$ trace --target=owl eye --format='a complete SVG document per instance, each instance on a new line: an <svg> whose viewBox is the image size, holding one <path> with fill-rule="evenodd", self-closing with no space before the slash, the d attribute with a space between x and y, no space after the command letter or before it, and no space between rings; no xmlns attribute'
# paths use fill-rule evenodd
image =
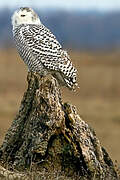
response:
<svg viewBox="0 0 120 180"><path fill-rule="evenodd" d="M25 17L24 13L23 15L22 13L21 17Z"/></svg>

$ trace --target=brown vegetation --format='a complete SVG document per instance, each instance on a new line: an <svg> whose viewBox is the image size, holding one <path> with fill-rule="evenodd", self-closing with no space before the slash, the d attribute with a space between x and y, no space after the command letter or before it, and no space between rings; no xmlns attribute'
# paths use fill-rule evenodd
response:
<svg viewBox="0 0 120 180"><path fill-rule="evenodd" d="M117 50L117 52L100 53L76 52L71 52L70 54L73 62L78 70L79 80L79 84L80 88L74 93L64 88L62 90L64 91L63 95L64 101L67 101L75 105L78 109L79 113L85 121L91 125L95 130L101 142L111 156L113 160L117 160L120 165L120 155L119 157L120 145L119 140L120 136L120 132L119 128L120 124L120 85L119 81L120 71L120 54ZM15 50L10 50L4 51L4 50L0 52L0 115L0 142L2 142L3 138L15 115L18 109L24 92L26 88L26 83L27 69L24 64L20 59L19 55L17 54Z"/></svg>

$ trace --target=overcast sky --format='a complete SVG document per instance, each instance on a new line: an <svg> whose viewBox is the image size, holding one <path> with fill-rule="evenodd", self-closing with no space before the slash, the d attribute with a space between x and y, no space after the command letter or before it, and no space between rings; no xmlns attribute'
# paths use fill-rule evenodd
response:
<svg viewBox="0 0 120 180"><path fill-rule="evenodd" d="M69 10L70 9L85 9L104 10L120 10L120 0L0 0L0 7L18 7L23 6L36 7L41 8L46 7L50 7L54 8L55 7L64 8Z"/></svg>

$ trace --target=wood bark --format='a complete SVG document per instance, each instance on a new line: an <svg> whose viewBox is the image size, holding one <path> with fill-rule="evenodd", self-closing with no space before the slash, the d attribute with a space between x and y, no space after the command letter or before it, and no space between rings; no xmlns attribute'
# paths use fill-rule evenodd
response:
<svg viewBox="0 0 120 180"><path fill-rule="evenodd" d="M49 75L45 77L41 77L35 73L28 73L27 82L28 80L28 86L27 90L24 94L18 113L6 135L2 145L0 148L0 161L1 165L0 172L0 177L5 177L11 173L15 176L12 176L13 180L19 173L20 179L26 179L31 177L34 179L42 179L42 175L48 179L58 177L65 179L89 179L91 180L96 179L117 180L118 178L115 168L111 159L106 151L101 145L93 129L84 121L80 117L77 112L76 107L68 103L64 103L62 102L60 90L56 79ZM17 175L15 174L17 169Z"/></svg>

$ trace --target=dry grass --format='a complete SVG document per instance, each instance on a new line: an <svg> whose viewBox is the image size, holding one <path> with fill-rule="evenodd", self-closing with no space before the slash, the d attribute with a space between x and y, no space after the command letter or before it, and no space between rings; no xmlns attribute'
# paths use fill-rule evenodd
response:
<svg viewBox="0 0 120 180"><path fill-rule="evenodd" d="M104 53L76 52L71 52L70 54L73 62L78 69L79 81L80 88L74 93L62 87L64 101L68 101L75 105L83 119L88 123L95 129L96 133L104 147L105 147L113 160L113 161L117 160L120 165L120 145L119 141L120 137L120 83L119 79L120 75L120 55L119 51L113 52ZM27 69L15 50L10 50L4 51L0 51L0 143L2 143L5 133L12 121L19 108L20 102L22 98L24 92L27 86L26 79L27 73Z"/></svg>

